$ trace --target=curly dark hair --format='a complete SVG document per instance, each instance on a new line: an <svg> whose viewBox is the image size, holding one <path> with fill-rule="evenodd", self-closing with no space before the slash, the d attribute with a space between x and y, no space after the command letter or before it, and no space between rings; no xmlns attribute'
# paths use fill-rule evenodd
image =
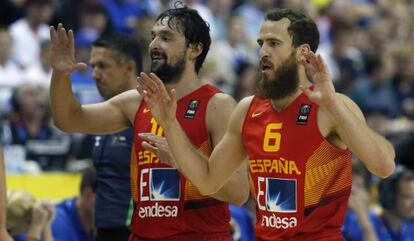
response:
<svg viewBox="0 0 414 241"><path fill-rule="evenodd" d="M210 32L210 28L208 23L204 21L197 11L186 6L180 6L176 4L175 8L169 9L163 12L157 17L156 21L162 21L167 18L167 22L168 26L172 29L174 28L179 31L183 33L186 40L186 45L193 44L202 44L202 50L201 54L197 58L195 64L195 70L197 74L201 68L209 50L211 42Z"/></svg>

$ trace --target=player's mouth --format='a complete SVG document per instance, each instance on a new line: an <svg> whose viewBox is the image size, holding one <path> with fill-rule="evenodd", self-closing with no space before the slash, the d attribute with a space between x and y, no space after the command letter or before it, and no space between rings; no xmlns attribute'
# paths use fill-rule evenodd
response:
<svg viewBox="0 0 414 241"><path fill-rule="evenodd" d="M161 61L166 61L166 57L165 54L163 54L158 52L154 52L152 53L151 54L151 59L152 63L163 62Z"/></svg>
<svg viewBox="0 0 414 241"><path fill-rule="evenodd" d="M266 61L261 61L260 63L260 67L262 72L267 72L271 71L273 66L270 62Z"/></svg>

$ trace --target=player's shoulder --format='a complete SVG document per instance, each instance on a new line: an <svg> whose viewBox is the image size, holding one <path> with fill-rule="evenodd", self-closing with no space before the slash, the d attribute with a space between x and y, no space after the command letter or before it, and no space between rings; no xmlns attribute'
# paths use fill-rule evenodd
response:
<svg viewBox="0 0 414 241"><path fill-rule="evenodd" d="M217 93L215 93L210 100L210 103L218 106L222 104L234 104L235 106L236 102L235 99L230 95L225 93L219 92Z"/></svg>
<svg viewBox="0 0 414 241"><path fill-rule="evenodd" d="M110 101L117 103L123 104L126 103L133 101L137 101L141 99L141 97L136 89L132 89L121 93L111 98Z"/></svg>
<svg viewBox="0 0 414 241"><path fill-rule="evenodd" d="M245 97L239 101L238 106L237 104L237 108L240 112L241 111L247 112L247 111L251 104L254 98L254 95L250 96Z"/></svg>
<svg viewBox="0 0 414 241"><path fill-rule="evenodd" d="M244 119L244 118L246 115L253 99L255 97L253 96L249 96L240 100L234 110L233 115L234 115L236 119Z"/></svg>

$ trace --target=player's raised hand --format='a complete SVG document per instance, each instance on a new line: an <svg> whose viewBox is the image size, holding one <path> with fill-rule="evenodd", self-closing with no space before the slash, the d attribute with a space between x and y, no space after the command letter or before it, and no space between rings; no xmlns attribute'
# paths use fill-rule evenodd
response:
<svg viewBox="0 0 414 241"><path fill-rule="evenodd" d="M153 73L148 74L141 73L137 80L138 83L137 88L138 91L143 98L151 112L154 117L161 126L165 128L175 120L177 105L177 99L175 89L171 90L170 95L167 91L162 81Z"/></svg>
<svg viewBox="0 0 414 241"><path fill-rule="evenodd" d="M310 51L308 53L304 53L304 58L302 62L308 75L313 79L315 84L313 89L305 88L301 88L309 98L312 101L321 106L327 105L331 101L335 98L335 91L333 83L331 79L326 65L324 61L320 55L317 55Z"/></svg>
<svg viewBox="0 0 414 241"><path fill-rule="evenodd" d="M82 70L87 68L87 65L84 63L76 63L75 56L74 38L74 34L72 30L66 31L61 23L59 23L56 30L52 25L50 28L50 34L51 44L50 57L51 63L53 70L63 74L68 75L76 71Z"/></svg>

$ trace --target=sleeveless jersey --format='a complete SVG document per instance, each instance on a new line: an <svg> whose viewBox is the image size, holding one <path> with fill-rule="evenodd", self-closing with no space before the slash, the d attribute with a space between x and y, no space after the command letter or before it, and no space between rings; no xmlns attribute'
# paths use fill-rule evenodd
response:
<svg viewBox="0 0 414 241"><path fill-rule="evenodd" d="M249 168L251 188L256 200L257 220L255 230L258 241L264 240L327 241L343 240L340 230L344 217L351 188L352 169L351 164L351 153L347 150L342 150L330 144L322 135L317 125L317 118L318 106L310 101L303 92L287 108L277 112L272 106L270 99L262 99L256 96L252 100L243 124L242 136L249 158Z"/></svg>
<svg viewBox="0 0 414 241"><path fill-rule="evenodd" d="M140 240L205 240L202 238L211 236L218 237L223 241L223 237L231 237L229 224L230 216L227 203L222 202L200 194L194 185L175 169L160 162L156 155L143 149L138 133L150 132L157 135L163 136L163 130L152 116L145 102L143 100L135 116L134 127L134 143L131 161L131 176L132 196L136 206L131 223L131 232ZM204 85L178 101L176 117L192 144L204 153L209 156L212 150L212 145L206 125L206 113L208 102L219 90L211 85Z"/></svg>

